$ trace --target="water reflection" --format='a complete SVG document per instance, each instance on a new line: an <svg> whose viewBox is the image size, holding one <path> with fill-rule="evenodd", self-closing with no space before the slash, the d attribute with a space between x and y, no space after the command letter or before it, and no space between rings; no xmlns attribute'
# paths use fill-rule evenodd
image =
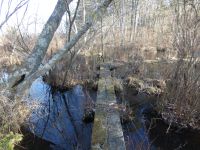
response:
<svg viewBox="0 0 200 150"><path fill-rule="evenodd" d="M142 104L144 105L136 106L133 108L134 112L134 118L131 122L124 124L123 125L124 135L126 143L127 150L181 150L199 150L200 146L200 133L196 131L190 131L185 129L181 129L172 127L169 129L169 127L170 126L165 123L162 120L153 110L153 108L151 104ZM169 130L168 133L167 132L168 128Z"/></svg>

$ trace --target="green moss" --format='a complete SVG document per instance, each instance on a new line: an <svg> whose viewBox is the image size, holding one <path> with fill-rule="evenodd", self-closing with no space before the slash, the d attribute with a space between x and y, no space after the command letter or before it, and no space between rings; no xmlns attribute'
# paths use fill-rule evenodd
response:
<svg viewBox="0 0 200 150"><path fill-rule="evenodd" d="M20 134L15 134L12 132L11 132L5 136L3 136L0 140L0 150L13 150L16 143L20 142L22 139L22 135Z"/></svg>
<svg viewBox="0 0 200 150"><path fill-rule="evenodd" d="M105 82L105 80L104 79L100 79L98 82L98 95L103 92L104 92Z"/></svg>
<svg viewBox="0 0 200 150"><path fill-rule="evenodd" d="M105 116L106 114L102 112L103 113L99 113L95 115L95 118L93 128L92 141L92 145L104 145L106 142L106 132L107 134L106 128L103 121L105 121L106 116Z"/></svg>
<svg viewBox="0 0 200 150"><path fill-rule="evenodd" d="M115 97L114 86L111 78L110 80L101 79L98 81L98 89L99 95L101 92L101 97L104 97L102 96L106 97L105 94L107 95L107 94L113 98L115 99L114 95Z"/></svg>
<svg viewBox="0 0 200 150"><path fill-rule="evenodd" d="M115 99L115 97L114 86L112 85L107 85L106 87L106 91L109 96L114 99Z"/></svg>

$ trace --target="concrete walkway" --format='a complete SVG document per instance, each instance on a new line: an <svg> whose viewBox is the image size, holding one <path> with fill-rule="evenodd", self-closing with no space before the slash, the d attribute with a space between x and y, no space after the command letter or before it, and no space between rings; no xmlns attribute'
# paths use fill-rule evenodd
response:
<svg viewBox="0 0 200 150"><path fill-rule="evenodd" d="M101 67L100 70L100 78L98 84L98 89L95 116L92 138L92 149L95 150L126 150L125 143L122 128L120 120L119 113L115 107L116 107L116 99L114 89L113 79L111 77L110 70L105 67Z"/></svg>

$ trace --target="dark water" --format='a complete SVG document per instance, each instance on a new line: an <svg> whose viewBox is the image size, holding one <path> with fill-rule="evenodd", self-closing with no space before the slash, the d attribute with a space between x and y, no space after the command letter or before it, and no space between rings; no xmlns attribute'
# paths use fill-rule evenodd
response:
<svg viewBox="0 0 200 150"><path fill-rule="evenodd" d="M22 129L23 139L19 144L15 145L15 148L13 149L18 150L41 150L39 149L44 150L48 150L52 148L50 146L54 144L50 142L49 142L34 135L34 134L27 130L23 128Z"/></svg>
<svg viewBox="0 0 200 150"><path fill-rule="evenodd" d="M150 114L147 110L145 113L144 111L144 122L147 129L148 129L149 127L150 131L148 135L149 139L153 141L153 145L158 149L169 150L175 149L194 150L199 150L200 148L200 132L198 131L194 131L187 129L182 129L174 127L170 128L169 131L168 129L169 127L169 125L165 123L162 119L159 119L159 117L156 119L153 117L158 116L153 110ZM168 130L168 132L169 133L166 133L167 131Z"/></svg>
<svg viewBox="0 0 200 150"><path fill-rule="evenodd" d="M96 99L97 92L93 90L89 90L85 89L80 86L75 86L73 89L62 93L60 92L51 93L52 95L50 98L45 95L45 99L40 98L41 103L39 103L39 108L34 109L31 115L29 125L26 129L24 127L22 132L24 136L23 141L19 145L14 148L20 150L26 149L29 150L75 150L73 149L82 150L86 150L90 149L91 142L92 128L92 122L87 122L87 123L82 120L84 112L84 106L87 101L88 97L90 97L90 100L95 101ZM44 112L47 108L48 115ZM46 89L43 85L41 89ZM33 95L41 94L37 92ZM37 88L41 88L39 87L37 82ZM46 104L50 104L47 107Z"/></svg>
<svg viewBox="0 0 200 150"><path fill-rule="evenodd" d="M127 150L190 150L200 150L200 132L190 131L184 129L170 128L168 131L168 125L162 121L159 115L157 115L153 109L153 104L149 102L145 101L145 103L137 103L133 106L131 108L133 112L133 117L132 121L122 124L126 146ZM65 150L63 149L71 150L75 149L72 144L68 143L70 141L76 145L79 144L78 150L88 150L90 149L92 130L92 123L87 124L81 120L83 111L79 111L82 109L74 110L78 107L82 107L82 101L84 100L84 96L79 95L79 90L74 89L65 93L57 93L55 96L53 101L55 101L52 105L54 109L55 107L54 113L58 113L62 111L56 110L63 107L59 106L58 108L56 101L64 101L63 95L69 98L69 108L68 116L63 117L69 119L68 124L64 125L66 128L66 133L64 132L69 138L68 140L65 140L64 147L59 147L55 144L56 143L55 139L58 139L59 144L59 134L50 134L46 132L46 140L40 137L33 134L29 131L23 129L24 138L20 145L16 146L15 149L20 150L25 150L23 149L32 150L47 150L51 149L58 150ZM92 90L87 91L90 97L95 101L96 100L97 92ZM79 133L79 139L74 138L75 131L72 129L75 125L77 130L76 132ZM49 118L59 122L58 119L63 116L64 115L60 114L55 118ZM53 139L54 143L53 144L50 138L52 135L56 136ZM74 118L71 122L77 122L74 124L70 123L70 118ZM133 98L129 97L130 100L136 100L137 96ZM120 98L117 98L118 103L122 102ZM76 95L82 96L82 98L74 97ZM69 116L70 111L72 116ZM62 117L61 119L61 123L63 121ZM58 127L62 129L62 126ZM142 100L141 98L138 100ZM119 97L119 95L116 96ZM44 135L45 138L45 132Z"/></svg>
<svg viewBox="0 0 200 150"><path fill-rule="evenodd" d="M153 150L199 150L200 148L200 133L196 131L191 131L184 129L180 129L173 127L171 127L168 131L169 125L163 122L163 121L156 113L153 109L153 107L150 103L146 103L146 104L135 106L134 110L134 118L131 122L124 124L123 125L124 134L126 143L127 150L148 150L146 149Z"/></svg>

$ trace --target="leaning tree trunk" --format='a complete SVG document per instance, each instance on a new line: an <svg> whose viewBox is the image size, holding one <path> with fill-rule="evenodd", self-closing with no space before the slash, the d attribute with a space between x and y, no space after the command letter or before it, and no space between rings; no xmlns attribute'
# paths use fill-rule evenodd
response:
<svg viewBox="0 0 200 150"><path fill-rule="evenodd" d="M43 40L46 41L45 36L44 37L42 33L38 40L38 42L35 47L39 44L41 47L42 45L44 49L36 50L34 48L34 50L33 54L29 57L28 64L30 64L31 62L30 60L34 61L32 63L36 63L35 60L39 61L41 62L36 64L34 68L31 68L31 75L29 72L29 75L25 77L24 81L20 84L17 87L17 94L21 94L18 96L21 96L22 92L28 87L30 86L31 82L32 81L38 77L45 74L48 71L52 68L54 67L54 65L64 57L67 56L69 51L79 40L88 30L96 21L100 20L104 13L105 13L106 9L110 4L113 1L111 0L104 0L94 12L90 16L86 21L85 25L83 25L79 32L75 35L73 36L69 42L65 43L64 47L57 52L44 66L41 65L42 57L38 54L45 55L44 48L45 49L49 48L46 42L44 42L44 46L43 44ZM47 36L47 43L49 40L50 42L53 36L54 35L51 33L50 35L50 33L46 35ZM55 19L54 17L50 18L48 21L50 22ZM60 9L60 7L56 6L55 11L60 12L56 9ZM56 26L53 31L51 32L56 32L55 31ZM37 58L33 58L32 56L39 57ZM48 28L51 26L46 26L44 27ZM57 24L52 24L57 26L59 25ZM59 2L63 1L64 0L59 0ZM50 39L48 36L52 36ZM61 15L57 16L60 17L61 17ZM39 41L40 38L42 41ZM46 28L42 29L45 30L45 29Z"/></svg>
<svg viewBox="0 0 200 150"><path fill-rule="evenodd" d="M9 79L8 82L8 87L9 89L13 87L22 77L22 76L26 76L30 75L36 71L40 65L47 51L49 45L53 37L55 32L60 24L61 21L63 16L66 11L66 5L73 1L73 0L64 0L58 0L58 1L54 9L54 10L48 20L44 26L42 31L39 36L34 47L32 51L32 53L23 64L20 68L16 68L16 70L11 74ZM1 87L3 86L2 84Z"/></svg>

